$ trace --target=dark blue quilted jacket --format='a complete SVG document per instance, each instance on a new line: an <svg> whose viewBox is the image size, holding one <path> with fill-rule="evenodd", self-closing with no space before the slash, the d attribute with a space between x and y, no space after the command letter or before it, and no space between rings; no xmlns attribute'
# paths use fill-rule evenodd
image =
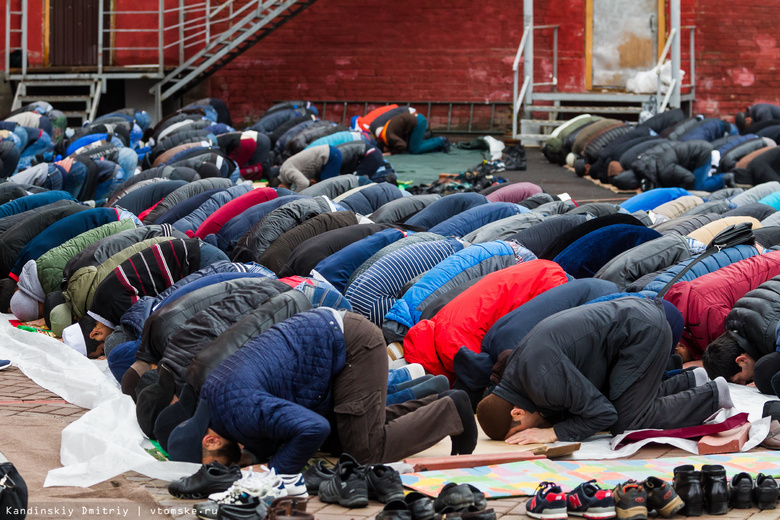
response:
<svg viewBox="0 0 780 520"><path fill-rule="evenodd" d="M387 203L402 197L402 192L396 187L391 184L385 182L369 186L341 200L339 204L349 210L364 215L368 215L372 213L380 207Z"/></svg>
<svg viewBox="0 0 780 520"><path fill-rule="evenodd" d="M219 434L244 445L261 459L270 458L269 465L279 473L297 473L330 434L330 424L324 416L332 408L330 388L332 380L344 367L346 346L343 332L330 310L316 309L294 316L274 326L248 343L216 368L207 379L201 391L201 398L208 402L211 426Z"/></svg>

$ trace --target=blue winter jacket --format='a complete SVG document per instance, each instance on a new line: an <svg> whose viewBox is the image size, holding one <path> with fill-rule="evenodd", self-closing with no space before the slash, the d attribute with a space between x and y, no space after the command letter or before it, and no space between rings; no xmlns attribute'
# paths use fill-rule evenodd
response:
<svg viewBox="0 0 780 520"><path fill-rule="evenodd" d="M371 185L341 200L339 204L348 210L364 215L369 215L385 204L392 201L403 197L401 190L389 183L384 182Z"/></svg>
<svg viewBox="0 0 780 520"><path fill-rule="evenodd" d="M457 193L442 198L436 201L407 220L406 224L413 226L417 226L429 229L457 214L479 205L487 204L488 200L485 196L477 193Z"/></svg>
<svg viewBox="0 0 780 520"><path fill-rule="evenodd" d="M674 187L670 188L656 188L636 195L619 204L623 208L632 213L641 210L651 210L665 203L676 199L682 196L691 195L688 191L682 188Z"/></svg>
<svg viewBox="0 0 780 520"><path fill-rule="evenodd" d="M173 225L174 228L186 233L188 231L196 231L201 224L213 213L222 206L234 199L251 191L252 186L247 184L240 184L242 185L233 186L224 191L216 193L189 214L176 221Z"/></svg>
<svg viewBox="0 0 780 520"><path fill-rule="evenodd" d="M2 218L27 211L62 200L75 200L70 193L63 191L50 191L26 196L10 201L4 204L0 205L0 218Z"/></svg>
<svg viewBox="0 0 780 520"><path fill-rule="evenodd" d="M344 367L346 346L344 333L331 312L323 309L316 309L293 316L269 329L249 342L214 369L205 382L200 395L208 404L211 428L224 437L242 444L262 460L270 459L268 465L279 473L298 473L330 434L330 425L325 416L332 408L331 388L333 380Z"/></svg>
<svg viewBox="0 0 780 520"><path fill-rule="evenodd" d="M731 127L727 127L725 123L719 119L713 118L706 120L688 132L682 135L678 141L705 140L703 141L711 142L728 134Z"/></svg>
<svg viewBox="0 0 780 520"><path fill-rule="evenodd" d="M406 232L396 229L386 229L355 242L322 260L314 267L313 272L327 281L343 294L347 283L352 273L377 252L386 246L407 236Z"/></svg>
<svg viewBox="0 0 780 520"><path fill-rule="evenodd" d="M516 204L505 202L493 202L486 204L474 207L453 216L429 229L430 232L439 234L443 236L456 236L461 237L477 229L490 223L522 213L526 213L530 211L528 208Z"/></svg>

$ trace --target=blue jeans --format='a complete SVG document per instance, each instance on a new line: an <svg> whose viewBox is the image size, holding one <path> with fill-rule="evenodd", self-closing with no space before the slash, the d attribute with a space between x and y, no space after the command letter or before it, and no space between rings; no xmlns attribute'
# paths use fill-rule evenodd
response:
<svg viewBox="0 0 780 520"><path fill-rule="evenodd" d="M427 129L427 121L425 117L420 114L417 114L417 124L410 136L408 147L409 153L416 154L428 153L443 148L444 142L441 138L437 137L425 140L424 135Z"/></svg>
<svg viewBox="0 0 780 520"><path fill-rule="evenodd" d="M320 173L320 181L325 180L329 178L339 176L342 162L342 152L337 148L329 145L329 158Z"/></svg>
<svg viewBox="0 0 780 520"><path fill-rule="evenodd" d="M695 177L694 190L713 192L718 190L724 187L724 181L722 177L722 174L710 175L711 166L711 162L709 161L693 171L694 177Z"/></svg>

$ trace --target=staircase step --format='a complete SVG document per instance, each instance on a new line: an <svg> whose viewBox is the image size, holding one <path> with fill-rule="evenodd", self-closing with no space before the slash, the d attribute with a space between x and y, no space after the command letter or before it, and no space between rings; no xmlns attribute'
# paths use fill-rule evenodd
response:
<svg viewBox="0 0 780 520"><path fill-rule="evenodd" d="M565 106L537 105L533 106L529 105L525 107L525 111L538 112L549 112L572 113L612 113L637 114L641 112L641 107L621 106Z"/></svg>
<svg viewBox="0 0 780 520"><path fill-rule="evenodd" d="M536 119L521 119L521 123L531 124L541 126L557 127L567 122L568 121L562 120L558 120Z"/></svg>
<svg viewBox="0 0 780 520"><path fill-rule="evenodd" d="M525 139L542 140L546 140L550 138L550 134L518 134L518 139L522 140Z"/></svg>
<svg viewBox="0 0 780 520"><path fill-rule="evenodd" d="M87 119L88 115L86 111L63 111L64 116L67 118L75 118L79 117L85 120Z"/></svg>
<svg viewBox="0 0 780 520"><path fill-rule="evenodd" d="M65 102L89 102L91 98L89 95L81 95L83 96L73 95L69 96L41 94L41 95L29 95L19 96L20 101L34 101L42 99L50 103ZM28 84L26 88L31 88Z"/></svg>

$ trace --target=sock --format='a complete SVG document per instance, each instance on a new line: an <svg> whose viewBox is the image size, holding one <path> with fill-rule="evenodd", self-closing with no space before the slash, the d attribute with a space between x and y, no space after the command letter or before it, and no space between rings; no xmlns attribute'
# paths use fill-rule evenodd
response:
<svg viewBox="0 0 780 520"><path fill-rule="evenodd" d="M463 433L451 436L452 446L451 455L466 454L471 454L474 450L476 446L478 437L478 431L475 419L471 407L469 399L465 392L457 390L448 390L438 394L439 398L448 397L454 402L461 422L463 426Z"/></svg>
<svg viewBox="0 0 780 520"><path fill-rule="evenodd" d="M717 377L714 381L717 387L718 391L718 404L719 408L733 408L734 406L733 402L731 399L730 392L727 381L722 377Z"/></svg>
<svg viewBox="0 0 780 520"><path fill-rule="evenodd" d="M407 364L404 368L408 370L411 380L417 379L426 375L425 368L424 370L423 366L417 363L410 363L412 364Z"/></svg>
<svg viewBox="0 0 780 520"><path fill-rule="evenodd" d="M695 377L695 382L696 386L700 386L708 382L709 378L706 371L703 367L697 367L692 370Z"/></svg>
<svg viewBox="0 0 780 520"><path fill-rule="evenodd" d="M447 377L443 375L432 377L414 386L410 387L410 390L414 393L415 399L421 399L425 397L443 392L449 389L449 381Z"/></svg>
<svg viewBox="0 0 780 520"><path fill-rule="evenodd" d="M423 383L433 378L433 375L425 375L425 376L393 385L388 385L388 393L393 393L402 390L408 389ZM438 390L443 392L446 389Z"/></svg>

